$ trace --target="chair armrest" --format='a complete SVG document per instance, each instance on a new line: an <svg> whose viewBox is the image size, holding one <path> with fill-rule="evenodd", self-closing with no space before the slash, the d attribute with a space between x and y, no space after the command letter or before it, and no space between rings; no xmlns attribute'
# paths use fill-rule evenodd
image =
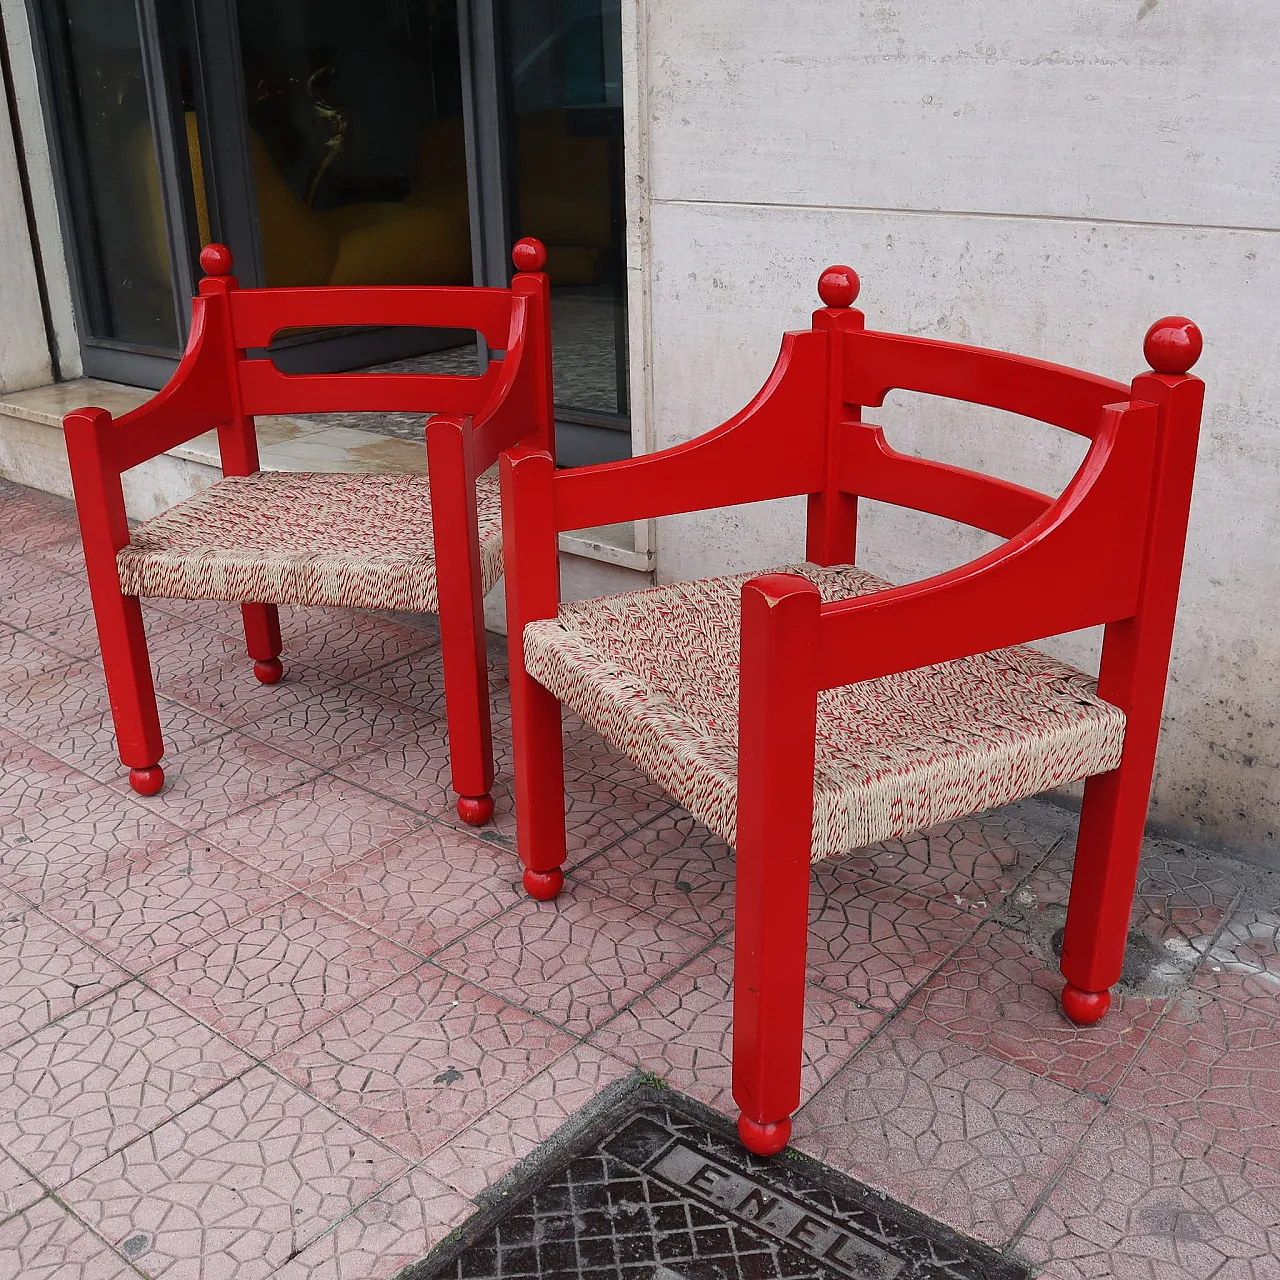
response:
<svg viewBox="0 0 1280 1280"><path fill-rule="evenodd" d="M1075 477L1055 502L1038 519L999 548L963 566L927 580L821 607L819 688L832 688L1132 616L1136 608L1149 520L1157 415L1155 405L1136 402L1104 409L1102 425Z"/></svg>
<svg viewBox="0 0 1280 1280"><path fill-rule="evenodd" d="M816 492L824 487L826 468L825 432L797 430L797 422L823 420L827 410L827 334L812 330L786 334L771 377L749 405L724 424L686 443L629 460L574 469L555 475L555 521L557 532Z"/></svg>

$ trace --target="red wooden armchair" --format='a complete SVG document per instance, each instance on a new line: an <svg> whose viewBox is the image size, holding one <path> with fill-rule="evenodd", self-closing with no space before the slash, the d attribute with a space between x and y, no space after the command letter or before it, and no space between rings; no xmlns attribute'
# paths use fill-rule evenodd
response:
<svg viewBox="0 0 1280 1280"><path fill-rule="evenodd" d="M188 348L172 380L154 399L116 421L102 409L81 409L65 418L65 435L119 752L136 792L153 795L163 784L161 732L139 601L144 596L241 602L247 647L257 680L270 685L282 677L279 603L439 612L453 786L461 818L478 825L491 817L493 771L482 597L501 575L501 522L497 475L486 475L501 452L527 437L545 451L554 448L548 289L543 245L526 239L512 253L518 272L510 289L457 287L240 289L231 274L231 254L219 244L205 247ZM338 325L408 325L476 329L502 358L477 377L411 374L284 375L269 358L248 358L245 349L263 349L281 329ZM253 415L356 410L435 413L426 428L429 477L382 474L291 474L260 471ZM224 479L130 531L122 494L121 473L213 428L218 434Z"/></svg>
<svg viewBox="0 0 1280 1280"><path fill-rule="evenodd" d="M559 892L565 849L559 706L563 701L737 850L733 1084L743 1142L761 1155L784 1147L799 1100L810 862L1087 778L1062 959L1064 1012L1083 1024L1104 1016L1121 967L1156 749L1191 493L1204 384L1187 373L1202 349L1197 327L1178 316L1156 322L1145 339L1151 368L1131 385L1004 353L866 330L853 303L859 284L851 269L835 266L822 275L812 330L787 334L773 375L752 403L726 424L684 445L634 460L556 474L550 454L528 446L503 455L502 474L518 838L527 891L541 899ZM559 605L555 540L558 531L807 493L807 563L765 573L674 584L628 595ZM984 475L895 452L859 412L898 388L982 404L1052 424L1090 439L1085 461L1057 499ZM853 567L858 496L936 513L1007 538L1001 547L953 571L897 588ZM1106 627L1099 682L1022 643L1102 623Z"/></svg>

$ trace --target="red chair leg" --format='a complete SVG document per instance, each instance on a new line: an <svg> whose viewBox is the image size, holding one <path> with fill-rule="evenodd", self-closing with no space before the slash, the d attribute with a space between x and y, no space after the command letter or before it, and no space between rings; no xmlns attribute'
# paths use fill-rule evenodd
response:
<svg viewBox="0 0 1280 1280"><path fill-rule="evenodd" d="M163 742L139 599L121 594L116 584L101 583L93 592L94 609L120 759L129 768L130 785L136 793L149 796L158 793L165 782L160 761L163 755Z"/></svg>
<svg viewBox="0 0 1280 1280"><path fill-rule="evenodd" d="M272 604L246 603L241 606L248 655L254 660L254 675L262 684L273 684L279 682L283 675L283 666L279 659L282 648L282 643L277 606Z"/></svg>
<svg viewBox="0 0 1280 1280"><path fill-rule="evenodd" d="M560 702L526 673L512 671L511 694L518 852L525 867L522 879L527 892L537 900L550 900L556 896L565 882L562 867L566 857L562 724Z"/></svg>
<svg viewBox="0 0 1280 1280"><path fill-rule="evenodd" d="M1060 969L1066 981L1062 995L1062 1010L1072 1022L1088 1025L1101 1020L1111 1005L1111 987L1121 975L1149 797L1151 769L1127 756L1118 769L1088 779L1082 809Z"/></svg>
<svg viewBox="0 0 1280 1280"><path fill-rule="evenodd" d="M491 819L494 808L492 793L494 774L487 664L483 626L467 625L470 620L442 606L441 619L442 654L452 785L457 797L456 808L461 819L470 825L482 826Z"/></svg>

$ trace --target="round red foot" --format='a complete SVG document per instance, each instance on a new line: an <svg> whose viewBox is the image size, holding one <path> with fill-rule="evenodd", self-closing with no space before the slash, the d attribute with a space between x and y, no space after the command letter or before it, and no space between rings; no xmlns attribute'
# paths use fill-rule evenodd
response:
<svg viewBox="0 0 1280 1280"><path fill-rule="evenodd" d="M526 868L523 874L523 884L530 896L537 900L546 901L554 899L564 884L564 875L560 868L542 872Z"/></svg>
<svg viewBox="0 0 1280 1280"><path fill-rule="evenodd" d="M254 675L260 683L268 685L279 682L283 675L283 665L279 659L270 659L266 660L255 660L254 665Z"/></svg>
<svg viewBox="0 0 1280 1280"><path fill-rule="evenodd" d="M792 1124L790 1118L763 1124L749 1119L745 1114L740 1114L737 1125L740 1138L745 1146L756 1155L765 1157L775 1155L786 1147L791 1135Z"/></svg>
<svg viewBox="0 0 1280 1280"><path fill-rule="evenodd" d="M475 826L482 826L491 819L494 809L494 802L491 795L486 794L478 797L458 796L456 806L459 817L467 824Z"/></svg>
<svg viewBox="0 0 1280 1280"><path fill-rule="evenodd" d="M150 796L159 792L164 784L164 773L162 768L159 764L146 768L134 768L130 770L129 781L133 790L141 795Z"/></svg>
<svg viewBox="0 0 1280 1280"><path fill-rule="evenodd" d="M1086 992L1067 982L1062 991L1061 1002L1064 1013L1074 1023L1081 1025L1091 1025L1101 1020L1109 1010L1111 1002L1111 996L1109 988L1099 992Z"/></svg>

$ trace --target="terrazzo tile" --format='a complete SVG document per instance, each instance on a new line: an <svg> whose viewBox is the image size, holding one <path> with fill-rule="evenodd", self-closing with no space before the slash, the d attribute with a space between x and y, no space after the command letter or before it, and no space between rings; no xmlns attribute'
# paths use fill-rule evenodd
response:
<svg viewBox="0 0 1280 1280"><path fill-rule="evenodd" d="M870 1008L892 1009L922 983L974 929L979 919L957 907L948 899L931 897L864 878L840 857L820 861L814 869L810 901L808 964L809 979Z"/></svg>
<svg viewBox="0 0 1280 1280"><path fill-rule="evenodd" d="M345 866L307 891L316 900L403 946L426 957L525 898L518 861L512 855L442 826L433 824Z"/></svg>
<svg viewBox="0 0 1280 1280"><path fill-rule="evenodd" d="M989 924L963 945L911 1000L906 1016L921 1020L958 1043L1074 1089L1108 1094L1135 1058L1158 1020L1166 1000L1114 993L1111 1010L1099 1024L1078 1028L1060 1012L1061 974L1028 946L1027 936Z"/></svg>
<svg viewBox="0 0 1280 1280"><path fill-rule="evenodd" d="M87 783L77 795L19 817L0 827L0 881L35 901L85 883L104 874L110 864L121 857L146 854L185 838L186 832L160 815L103 784Z"/></svg>
<svg viewBox="0 0 1280 1280"><path fill-rule="evenodd" d="M0 890L0 1049L11 1044L129 980L127 974L63 928L12 895Z"/></svg>
<svg viewBox="0 0 1280 1280"><path fill-rule="evenodd" d="M244 812L212 825L202 833L208 840L254 866L299 887L319 883L344 866L422 827L423 819L411 811L325 774Z"/></svg>
<svg viewBox="0 0 1280 1280"><path fill-rule="evenodd" d="M164 756L165 786L156 796L147 799L148 807L189 831L198 831L213 822L244 810L319 775L320 767L299 760L241 733L235 731L208 743ZM126 775L113 784L123 794L130 788Z"/></svg>
<svg viewBox="0 0 1280 1280"><path fill-rule="evenodd" d="M47 621L60 617L89 610L91 606L87 582L83 577L63 573L35 560L0 551L0 621L23 630L35 620Z"/></svg>
<svg viewBox="0 0 1280 1280"><path fill-rule="evenodd" d="M863 1049L795 1118L792 1145L962 1232L993 1244L1005 1243L1069 1157L1102 1105L1044 1078L897 1022Z"/></svg>
<svg viewBox="0 0 1280 1280"><path fill-rule="evenodd" d="M1174 1001L1117 1089L1115 1104L1130 1114L1149 1116L1211 1146L1216 1151L1233 1154L1280 1172L1280 1029L1273 1006L1243 1005L1225 999L1213 1000L1199 992L1187 992Z"/></svg>
<svg viewBox="0 0 1280 1280"><path fill-rule="evenodd" d="M419 958L298 894L259 913L186 950L149 972L147 980L158 992L235 1043L264 1058L421 963Z"/></svg>
<svg viewBox="0 0 1280 1280"><path fill-rule="evenodd" d="M588 1044L579 1044L540 1072L426 1158L422 1167L465 1196L476 1196L504 1176L512 1167L555 1133L568 1120L610 1084L631 1075L634 1067Z"/></svg>
<svg viewBox="0 0 1280 1280"><path fill-rule="evenodd" d="M132 973L139 974L293 893L289 885L236 859L198 837L191 837L150 855L121 859L110 864L101 879L46 899L43 912Z"/></svg>
<svg viewBox="0 0 1280 1280"><path fill-rule="evenodd" d="M204 1280L264 1280L346 1214L406 1172L406 1162L264 1068L255 1068L69 1183L62 1193L69 1206L117 1249L127 1251L148 1276L197 1276Z"/></svg>
<svg viewBox="0 0 1280 1280"><path fill-rule="evenodd" d="M525 900L437 955L436 962L470 981L577 1034L585 1036L657 982L704 944L706 939L600 896L581 896L568 885L553 903Z"/></svg>
<svg viewBox="0 0 1280 1280"><path fill-rule="evenodd" d="M1015 1246L1051 1280L1207 1280L1276 1280L1280 1274L1280 1179L1274 1171L1216 1153L1191 1136L1142 1117L1111 1109L1095 1126Z"/></svg>
<svg viewBox="0 0 1280 1280"><path fill-rule="evenodd" d="M274 1273L277 1280L383 1280L427 1255L448 1233L474 1213L476 1206L420 1169L414 1169L380 1193Z"/></svg>
<svg viewBox="0 0 1280 1280"><path fill-rule="evenodd" d="M735 860L732 851L681 808L673 807L656 819L578 866L574 879L638 909L708 937L718 936L733 924Z"/></svg>
<svg viewBox="0 0 1280 1280"><path fill-rule="evenodd" d="M589 1042L668 1081L671 1085L725 1112L737 1113L732 1098L733 952L717 945L692 961L595 1032ZM850 1061L883 1020L882 1013L864 1009L811 983L806 988L805 1032L802 1055L802 1098L808 1099Z"/></svg>
<svg viewBox="0 0 1280 1280"><path fill-rule="evenodd" d="M0 1222L37 1202L46 1192L35 1177L4 1151L0 1149ZM0 1245L0 1259L4 1248Z"/></svg>
<svg viewBox="0 0 1280 1280"><path fill-rule="evenodd" d="M271 1058L269 1064L312 1095L410 1159L417 1159L446 1141L574 1045L574 1038L433 966L425 966L378 991Z"/></svg>
<svg viewBox="0 0 1280 1280"><path fill-rule="evenodd" d="M0 1225L0 1275L27 1280L136 1280L139 1275L124 1259L114 1252L85 1225L54 1200L46 1199Z"/></svg>
<svg viewBox="0 0 1280 1280"><path fill-rule="evenodd" d="M135 981L110 993L0 1052L0 1144L54 1190L252 1067L253 1059Z"/></svg>
<svg viewBox="0 0 1280 1280"><path fill-rule="evenodd" d="M419 720L415 710L386 698L338 683L312 684L310 696L256 720L245 729L259 740L323 767L329 768L400 737L416 734Z"/></svg>

